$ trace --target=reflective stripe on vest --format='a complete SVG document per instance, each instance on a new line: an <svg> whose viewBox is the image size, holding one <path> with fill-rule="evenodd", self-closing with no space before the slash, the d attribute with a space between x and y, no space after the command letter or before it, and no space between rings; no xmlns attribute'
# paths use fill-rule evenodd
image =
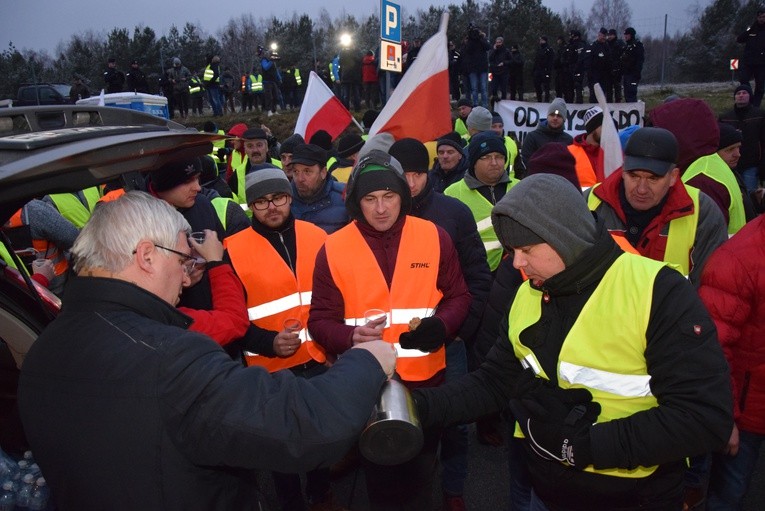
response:
<svg viewBox="0 0 765 511"><path fill-rule="evenodd" d="M257 93L261 93L263 92L263 88L262 75L258 74L259 75L250 75L250 77L252 84L252 92Z"/></svg>
<svg viewBox="0 0 765 511"><path fill-rule="evenodd" d="M86 204L83 204L75 193L61 193L48 195L61 215L68 220L80 230L89 219L92 212L101 197L98 187L89 187L80 191L85 198Z"/></svg>
<svg viewBox="0 0 765 511"><path fill-rule="evenodd" d="M728 234L733 235L744 226L746 222L742 193L737 181L731 170L725 162L717 153L701 157L694 161L686 170L682 175L681 180L686 183L695 176L702 174L719 183L726 188L730 198L730 202L728 208Z"/></svg>
<svg viewBox="0 0 765 511"><path fill-rule="evenodd" d="M343 313L346 324L358 325L363 324L366 310L379 309L385 311L389 320L382 334L382 339L396 346L398 356L397 371L404 381L425 381L445 368L445 350L443 346L433 353L426 353L419 350L403 350L398 344L400 334L407 331L409 321L414 317L429 317L443 296L436 286L440 259L438 231L433 223L418 218L407 216L403 227L391 283L389 287L372 251L354 222L340 229L328 237L325 246L328 264L334 282L343 297Z"/></svg>
<svg viewBox="0 0 765 511"><path fill-rule="evenodd" d="M450 196L459 200L468 206L472 213L480 236L486 250L488 263L491 271L495 271L501 261L503 249L493 228L491 221L491 211L493 206L480 192L470 189L463 179L446 188L444 194ZM520 181L512 178L505 186L508 191Z"/></svg>
<svg viewBox="0 0 765 511"><path fill-rule="evenodd" d="M685 185L685 188L693 203L693 213L682 217L675 218L670 221L663 261L683 274L688 277L691 265L690 254L694 246L699 214L699 190L691 186ZM587 197L588 208L592 211L596 211L603 201L593 191L601 184L595 184Z"/></svg>
<svg viewBox="0 0 765 511"><path fill-rule="evenodd" d="M205 82L219 83L220 81L220 76L217 77L214 82L213 82L214 72L211 67L211 65L209 65L205 68L204 72L203 79Z"/></svg>
<svg viewBox="0 0 765 511"><path fill-rule="evenodd" d="M581 189L589 188L595 185L598 181L595 170L585 150L580 146L573 144L567 146L568 151L571 153L575 160L575 170Z"/></svg>
<svg viewBox="0 0 765 511"><path fill-rule="evenodd" d="M593 394L593 400L602 405L597 423L623 418L659 405L652 393L645 355L647 341L645 334L649 323L654 281L664 264L641 256L622 254L610 267L585 305L564 340L558 357L557 378L561 388L586 388ZM532 368L539 376L549 380L532 350L521 343L521 333L541 319L542 292L532 288L527 281L519 289L510 310L508 334L517 358ZM657 467L638 467L634 469L609 469L597 470L590 465L584 470L609 476L629 478L643 478L653 473ZM604 321L619 310L631 310L629 317L620 316L620 321Z"/></svg>
<svg viewBox="0 0 765 511"><path fill-rule="evenodd" d="M299 334L301 346L296 353L288 357L271 357L245 352L246 364L262 366L271 372L300 365L314 360L324 364L326 358L323 348L312 340L306 328L310 306L313 271L316 255L326 239L326 233L311 223L295 220L297 262L295 275L269 241L250 228L225 238L224 243L235 271L241 280L247 292L247 303L249 318L254 325L267 330L283 331L285 319L292 318L300 320L303 326Z"/></svg>

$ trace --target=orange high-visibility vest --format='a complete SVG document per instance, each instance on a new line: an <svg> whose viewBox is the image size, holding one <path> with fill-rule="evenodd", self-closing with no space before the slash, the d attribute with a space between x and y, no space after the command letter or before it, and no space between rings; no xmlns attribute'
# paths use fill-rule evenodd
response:
<svg viewBox="0 0 765 511"><path fill-rule="evenodd" d="M407 331L409 322L414 317L424 318L432 315L443 295L437 287L437 281L440 258L438 231L434 223L407 215L404 224L392 280L389 287L372 251L354 222L337 231L328 237L325 246L328 263L334 282L343 297L345 321L347 325L360 326L365 323L365 312L371 309L379 309L386 312L388 320L381 339L395 345L398 354L397 371L403 381L425 381L445 368L445 351L443 347L431 354L415 349L402 349L398 342L400 334Z"/></svg>
<svg viewBox="0 0 765 511"><path fill-rule="evenodd" d="M123 188L119 188L106 193L98 201L98 203L102 203L114 201L124 195L127 191Z"/></svg>
<svg viewBox="0 0 765 511"><path fill-rule="evenodd" d="M583 148L574 144L567 146L569 152L575 157L575 169L580 185L583 190L603 180L597 177L595 168L593 166L588 156ZM602 160L603 156L602 151L599 151L599 159Z"/></svg>
<svg viewBox="0 0 765 511"><path fill-rule="evenodd" d="M56 276L64 274L68 268L68 262L62 251L53 243L48 240L42 239L33 239L32 244L36 252L44 254L46 259L52 260L54 267L54 272ZM7 225L11 228L16 228L26 225L22 219L22 214L23 208L20 208L9 220Z"/></svg>
<svg viewBox="0 0 765 511"><path fill-rule="evenodd" d="M272 372L300 365L313 360L324 364L326 358L323 348L311 339L306 328L310 306L313 276L316 256L327 235L322 229L310 223L295 220L297 256L295 274L269 242L252 229L246 229L226 238L223 245L227 248L234 269L247 291L247 305L250 322L261 328L274 331L283 331L285 319L292 318L299 319L304 327L300 330L301 347L290 357L271 357L245 352L246 365L258 365Z"/></svg>

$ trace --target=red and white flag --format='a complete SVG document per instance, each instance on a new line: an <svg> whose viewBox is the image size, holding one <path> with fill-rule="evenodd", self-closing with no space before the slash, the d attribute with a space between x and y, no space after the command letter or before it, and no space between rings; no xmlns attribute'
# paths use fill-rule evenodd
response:
<svg viewBox="0 0 765 511"><path fill-rule="evenodd" d="M310 140L311 136L319 130L323 130L329 133L333 140L343 132L352 121L352 116L349 111L315 72L310 71L308 83L294 132L300 134L306 141Z"/></svg>
<svg viewBox="0 0 765 511"><path fill-rule="evenodd" d="M623 154L618 132L613 122L607 122L605 121L612 118L605 96L599 83L595 83L594 89L598 104L604 113L601 135L600 146L603 151L603 171L606 178L614 172L622 168L623 164Z"/></svg>
<svg viewBox="0 0 765 511"><path fill-rule="evenodd" d="M451 110L449 93L448 58L447 36L446 31L449 15L444 12L438 32L424 43L415 61L402 78L395 90L369 131L370 137L376 134L387 132L397 140L408 137L414 138L423 142L434 140L452 130Z"/></svg>

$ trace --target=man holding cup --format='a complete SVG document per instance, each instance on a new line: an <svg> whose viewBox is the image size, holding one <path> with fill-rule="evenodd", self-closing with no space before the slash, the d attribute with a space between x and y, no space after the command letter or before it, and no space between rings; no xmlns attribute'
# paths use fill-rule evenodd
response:
<svg viewBox="0 0 765 511"><path fill-rule="evenodd" d="M305 327L310 305L314 262L318 251L325 241L326 233L314 224L295 219L291 213L292 189L284 171L276 168L265 168L247 175L245 185L247 203L253 214L251 227L227 238L224 243L235 271L246 289L248 311L251 324L243 341L247 366L259 365L272 373L286 368L299 377L310 378L326 371L326 357L323 348L312 340ZM299 475L273 472L273 479L282 510L304 508ZM329 469L324 468L307 472L307 495L310 506L331 501Z"/></svg>
<svg viewBox="0 0 765 511"><path fill-rule="evenodd" d="M398 354L397 369L403 384L410 388L439 386L444 380L445 360L444 342L457 334L470 306L471 297L464 280L455 248L448 234L431 222L408 215L412 200L401 164L386 152L372 150L355 165L346 190L346 207L353 222L329 236L316 258L309 328L316 341L324 346L329 355L340 356L355 345L381 338L394 346ZM364 468L371 509L389 508L418 510L432 508L432 482L435 475L436 453L440 431L425 431L424 448L415 458L403 464L388 466L365 462ZM382 310L386 315L375 320L373 308Z"/></svg>

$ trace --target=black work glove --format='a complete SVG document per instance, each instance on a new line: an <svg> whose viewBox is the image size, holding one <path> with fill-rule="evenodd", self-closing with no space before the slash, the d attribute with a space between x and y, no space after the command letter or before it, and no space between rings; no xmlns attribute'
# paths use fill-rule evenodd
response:
<svg viewBox="0 0 765 511"><path fill-rule="evenodd" d="M516 381L510 406L533 451L544 459L560 461L577 468L583 468L593 463L589 435L589 430L601 411L600 405L592 400L592 394L585 388L563 389L548 380L536 376L532 369L525 369Z"/></svg>
<svg viewBox="0 0 765 511"><path fill-rule="evenodd" d="M520 424L530 447L537 455L545 459L557 461L567 464L575 468L582 469L592 464L593 458L590 439L590 429L600 412L600 405L596 402L591 402L584 404L577 404L569 412L563 421L550 422L528 418Z"/></svg>
<svg viewBox="0 0 765 511"><path fill-rule="evenodd" d="M402 348L409 349L418 349L425 352L435 351L443 345L446 337L446 329L444 323L434 316L424 318L415 330L401 333L399 337L399 342Z"/></svg>
<svg viewBox="0 0 765 511"><path fill-rule="evenodd" d="M521 403L523 410L519 420L526 417L545 421L562 421L576 404L585 404L592 401L592 394L586 389L582 388L564 389L544 378L537 377L532 369L528 368L520 374L513 388L513 399Z"/></svg>

